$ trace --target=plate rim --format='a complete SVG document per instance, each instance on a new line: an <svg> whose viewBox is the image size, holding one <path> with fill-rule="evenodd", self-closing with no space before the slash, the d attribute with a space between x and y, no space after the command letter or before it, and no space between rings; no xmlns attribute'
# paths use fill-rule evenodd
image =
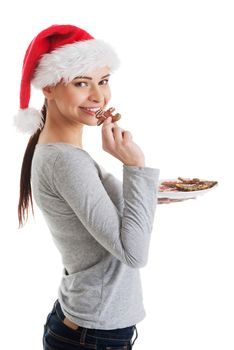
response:
<svg viewBox="0 0 234 350"><path fill-rule="evenodd" d="M214 189L218 186L218 183L212 187L207 189L194 191L178 191L174 192L160 191L158 190L158 198L172 198L176 199L185 198L192 198L196 197L200 195L203 195L208 192ZM167 179L159 179L159 184L158 188L159 188L160 184L165 181L175 181L179 179L177 178L171 178ZM209 180L203 180L205 181L209 181ZM202 178L201 181L203 181Z"/></svg>

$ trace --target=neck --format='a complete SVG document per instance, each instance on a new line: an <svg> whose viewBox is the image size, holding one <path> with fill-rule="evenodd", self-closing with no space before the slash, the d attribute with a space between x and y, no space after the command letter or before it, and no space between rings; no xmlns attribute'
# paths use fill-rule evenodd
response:
<svg viewBox="0 0 234 350"><path fill-rule="evenodd" d="M67 122L66 119L62 119L57 117L53 118L49 113L47 113L46 120L45 124L39 138L39 143L49 143L60 142L72 144L77 146L83 148L82 144L83 124L77 123L79 124L72 124Z"/></svg>

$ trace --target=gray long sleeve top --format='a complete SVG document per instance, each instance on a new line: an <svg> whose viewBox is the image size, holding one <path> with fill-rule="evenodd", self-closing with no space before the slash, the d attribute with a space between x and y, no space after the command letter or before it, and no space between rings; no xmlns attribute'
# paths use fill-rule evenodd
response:
<svg viewBox="0 0 234 350"><path fill-rule="evenodd" d="M139 322L145 317L139 268L143 267L147 262L149 246L156 206L159 170L147 167L123 166L123 183L108 173L84 150L74 145L63 143L37 144L33 158L31 174L32 190L34 199L44 216L56 246L61 254L63 265L63 269L61 281L58 291L58 298L64 313L70 320L83 327L101 329L113 329L131 326Z"/></svg>

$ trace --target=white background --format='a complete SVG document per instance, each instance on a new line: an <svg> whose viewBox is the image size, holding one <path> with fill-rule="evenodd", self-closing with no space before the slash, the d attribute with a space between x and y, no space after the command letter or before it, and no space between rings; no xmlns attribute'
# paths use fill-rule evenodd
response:
<svg viewBox="0 0 234 350"><path fill-rule="evenodd" d="M112 76L112 103L122 115L120 126L131 131L135 140L143 148L148 166L160 168L160 178L168 178L180 176L205 178L219 181L219 188L198 199L157 207L148 264L141 271L147 317L138 326L139 337L134 346L135 350L151 349L164 350L233 350L234 306L233 269L234 265L233 184L233 136L234 56L233 41L234 27L232 1L205 0L119 1L19 1L3 4L0 12L1 38L0 92L1 96L1 240L0 245L1 287L0 312L1 348L5 341L4 349L42 350L41 339L45 320L55 301L62 271L61 258L54 245L40 211L35 206L35 219L31 217L24 229L17 230L17 210L20 168L28 136L18 134L12 125L12 116L17 112L19 105L19 88L23 56L29 43L38 32L52 24L74 24L111 43L115 48L122 60L122 67ZM122 179L122 164L102 150L100 128L95 127L84 130L84 148L109 171ZM32 90L31 105L40 108L42 101L41 93Z"/></svg>

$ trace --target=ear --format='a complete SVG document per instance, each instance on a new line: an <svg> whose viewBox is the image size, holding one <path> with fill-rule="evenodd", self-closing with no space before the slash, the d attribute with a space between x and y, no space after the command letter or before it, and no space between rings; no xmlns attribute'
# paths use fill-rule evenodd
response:
<svg viewBox="0 0 234 350"><path fill-rule="evenodd" d="M43 88L42 87L42 91L44 95L48 100L52 100L54 96L54 86L47 86Z"/></svg>

